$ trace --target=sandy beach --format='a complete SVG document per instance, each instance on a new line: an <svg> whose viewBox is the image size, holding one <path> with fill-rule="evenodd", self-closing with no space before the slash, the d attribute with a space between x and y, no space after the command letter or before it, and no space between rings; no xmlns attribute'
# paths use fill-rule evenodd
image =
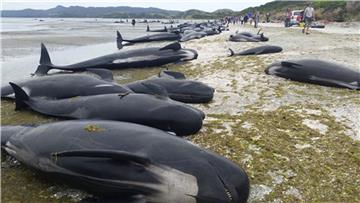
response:
<svg viewBox="0 0 360 203"><path fill-rule="evenodd" d="M182 47L196 49L199 55L197 60L180 64L172 64L161 67L144 69L131 69L113 72L118 83L123 83L147 78L166 68L173 70L184 72L188 78L203 82L217 89L213 100L210 104L194 105L206 113L205 124L199 133L188 138L197 145L216 152L230 159L246 170L249 176L251 185L250 202L360 202L360 91L319 86L291 81L265 74L264 69L273 62L288 59L319 59L339 63L360 71L360 42L359 23L354 23L355 27L345 28L341 25L334 24L323 30L312 30L311 35L304 35L299 28L285 28L280 25L259 24L263 33L271 39L267 42L230 42L226 39L237 30L256 33L258 29L248 26L230 25L230 31L196 40L182 43ZM60 21L45 23L46 30L3 31L1 36L2 44L2 84L11 80L15 81L28 77L30 72L34 71L39 60L40 42L46 42L54 62L65 64L116 51L115 42L115 31L122 27L110 21L68 21ZM84 193L53 182L30 170L8 157L2 156L2 202L75 202L88 195ZM10 101L1 101L1 125L26 124L52 122L58 119L46 117L28 110L19 112L14 111L14 104ZM275 45L283 47L283 52L269 55L228 57L228 48L238 51L261 45ZM125 36L145 34L145 24L139 24L133 32L123 26ZM134 45L125 49L131 49L162 44L166 42ZM11 66L17 68L12 72ZM163 27L157 24L153 27Z"/></svg>

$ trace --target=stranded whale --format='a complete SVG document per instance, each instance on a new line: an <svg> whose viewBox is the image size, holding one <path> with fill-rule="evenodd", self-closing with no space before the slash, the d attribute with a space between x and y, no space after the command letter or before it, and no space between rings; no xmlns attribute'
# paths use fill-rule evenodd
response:
<svg viewBox="0 0 360 203"><path fill-rule="evenodd" d="M261 30L261 28L256 35L248 32L243 32L237 33L234 35L230 35L229 39L230 41L239 42L254 42L267 41L270 39L266 37L265 37L263 33L259 34Z"/></svg>
<svg viewBox="0 0 360 203"><path fill-rule="evenodd" d="M30 79L15 83L27 92L28 96L33 97L46 97L56 99L60 99L81 96L97 95L100 94L122 93L133 92L125 86L120 85L112 82L113 76L110 70L101 70L101 73L105 72L109 72L104 76L100 74L101 78L100 79L86 74L79 74L75 73L71 74L59 74L47 75L40 77L34 77ZM14 94L13 88L9 85L5 85L1 87L1 98L14 98L13 92ZM92 72L96 69L91 69Z"/></svg>
<svg viewBox="0 0 360 203"><path fill-rule="evenodd" d="M271 64L265 71L268 75L274 75L288 79L296 81L310 83L327 86L338 87L360 90L360 72L355 70L350 69L342 65L319 60L308 59L306 60L288 60Z"/></svg>
<svg viewBox="0 0 360 203"><path fill-rule="evenodd" d="M280 47L278 46L274 46L266 45L264 46L263 46L252 48L242 51L238 53L236 53L231 49L229 47L230 55L230 56L237 55L256 55L272 53L277 53L282 51L283 49Z"/></svg>
<svg viewBox="0 0 360 203"><path fill-rule="evenodd" d="M17 125L13 131L9 125L6 130L2 126L2 134L11 134L6 136L8 140L3 148L13 157L28 166L50 176L54 179L66 182L71 186L79 188L104 198L111 197L113 202L132 202L127 200L136 196L144 202L201 203L228 203L232 202L245 203L249 194L249 181L245 172L232 162L212 152L200 148L183 139L168 134L160 130L140 125L130 123L110 121L83 120L85 121L68 121L46 124L36 127L29 127L23 131Z"/></svg>
<svg viewBox="0 0 360 203"><path fill-rule="evenodd" d="M159 73L159 76L149 78L145 80L136 81L121 85L114 82L111 71L107 70L102 70L100 71L111 72L101 79L85 74L67 73L47 75L40 77L36 77L20 82L16 82L16 84L26 91L29 97L45 97L53 99L61 99L81 96L85 96L105 94L123 94L129 92L151 94L154 92L146 86L142 84L143 82L150 83L160 86L166 90L170 98L174 100L189 103L205 103L211 101L215 90L203 83L191 80L187 80L183 73L165 70ZM4 85L1 89L1 97L4 98L14 99L13 88L9 85Z"/></svg>
<svg viewBox="0 0 360 203"><path fill-rule="evenodd" d="M64 70L69 71L82 71L94 68L116 69L133 68L139 68L148 67L159 66L170 63L191 60L196 59L198 55L196 51L191 49L182 49L180 44L176 42L163 47L159 47L145 48L125 51L121 51L111 54L95 58L74 64L62 66L59 66L52 64L47 50L43 43L41 46L41 51L40 64L37 69L35 73L37 75L42 75L46 74L49 70L54 69Z"/></svg>
<svg viewBox="0 0 360 203"><path fill-rule="evenodd" d="M191 80L187 80L183 74L179 72L167 71L162 71L158 77L152 77L141 81L137 81L127 84L126 83L126 87L137 93L143 93L147 94L151 92L148 88L144 83L151 83L156 84L164 88L168 93L168 95L171 99L187 103L206 103L211 101L214 95L214 88L210 87L203 83Z"/></svg>
<svg viewBox="0 0 360 203"><path fill-rule="evenodd" d="M154 34L142 36L132 39L123 39L122 35L117 30L117 45L118 49L123 49L121 48L125 45L131 45L137 43L149 42L156 41L176 41L180 39L180 35L179 34L171 33L164 33ZM128 42L128 44L123 44L123 42Z"/></svg>
<svg viewBox="0 0 360 203"><path fill-rule="evenodd" d="M130 93L118 94L112 94L76 97L67 99L53 100L38 98L33 98L28 96L25 91L15 84L10 83L14 90L15 96L16 110L28 107L37 112L47 115L66 118L81 119L99 119L123 121L137 123L154 127L167 131L173 132L180 136L194 134L201 129L204 116L203 112L188 105L174 101L168 98L165 91L158 86L150 83L146 84L148 88L153 90L154 95Z"/></svg>

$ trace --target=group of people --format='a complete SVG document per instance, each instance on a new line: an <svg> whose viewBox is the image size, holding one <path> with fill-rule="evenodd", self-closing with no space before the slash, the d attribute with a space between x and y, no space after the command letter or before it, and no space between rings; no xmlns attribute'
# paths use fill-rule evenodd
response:
<svg viewBox="0 0 360 203"><path fill-rule="evenodd" d="M313 21L315 21L315 11L312 5L312 3L309 3L306 8L302 11L298 17L298 19L294 19L298 22L302 22L305 23L305 24L302 30L302 33L309 34L310 34L309 28L310 28ZM285 27L290 27L290 24L291 20L293 17L292 10L291 12L290 8L287 8L285 15Z"/></svg>
<svg viewBox="0 0 360 203"><path fill-rule="evenodd" d="M237 17L232 16L228 17L226 17L223 19L226 23L230 24L231 23L236 24L240 23L241 25L245 25L248 21L250 25L252 25L254 21L254 27L257 28L260 21L260 12L258 11L250 11L244 15L241 15ZM270 22L270 13L266 13L266 22Z"/></svg>

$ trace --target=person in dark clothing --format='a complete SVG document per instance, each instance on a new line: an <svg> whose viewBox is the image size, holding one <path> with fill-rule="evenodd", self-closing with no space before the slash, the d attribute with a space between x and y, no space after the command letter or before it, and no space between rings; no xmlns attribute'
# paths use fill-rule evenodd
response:
<svg viewBox="0 0 360 203"><path fill-rule="evenodd" d="M290 27L291 13L291 12L290 8L287 8L285 15L285 27Z"/></svg>
<svg viewBox="0 0 360 203"><path fill-rule="evenodd" d="M266 13L266 22L269 23L270 21L270 13Z"/></svg>
<svg viewBox="0 0 360 203"><path fill-rule="evenodd" d="M260 20L260 12L258 11L255 12L254 21L254 28L257 28L258 26L258 24Z"/></svg>
<svg viewBox="0 0 360 203"><path fill-rule="evenodd" d="M131 22L132 26L135 26L136 22L135 19L132 19L132 24Z"/></svg>
<svg viewBox="0 0 360 203"><path fill-rule="evenodd" d="M249 18L248 14L247 16L246 14L244 17L244 24L246 24Z"/></svg>

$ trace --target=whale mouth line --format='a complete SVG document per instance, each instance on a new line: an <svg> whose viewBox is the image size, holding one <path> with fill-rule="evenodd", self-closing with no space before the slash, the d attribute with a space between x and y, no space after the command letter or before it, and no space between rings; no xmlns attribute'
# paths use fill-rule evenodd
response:
<svg viewBox="0 0 360 203"><path fill-rule="evenodd" d="M215 173L222 184L222 186L224 190L229 201L232 202L234 199L232 194L230 190L225 183L225 182L221 176L218 172L218 171L210 161L208 161L208 162L212 168L213 168Z"/></svg>

